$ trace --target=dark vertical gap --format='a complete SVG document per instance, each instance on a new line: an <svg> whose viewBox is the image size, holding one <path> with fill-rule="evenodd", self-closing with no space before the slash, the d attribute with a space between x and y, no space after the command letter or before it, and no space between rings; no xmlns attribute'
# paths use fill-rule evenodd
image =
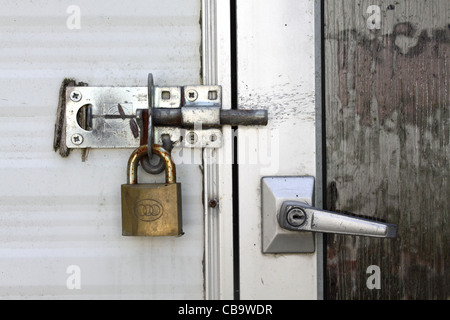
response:
<svg viewBox="0 0 450 320"><path fill-rule="evenodd" d="M232 126L233 138L233 153L232 176L233 221L233 277L234 297L235 301L240 299L240 284L239 233L239 170L237 158L237 139L237 126ZM231 47L230 57L231 63L231 103L232 109L238 109L237 71L237 33L236 0L230 0L230 25Z"/></svg>
<svg viewBox="0 0 450 320"><path fill-rule="evenodd" d="M326 88L325 55L325 0L320 0L320 17L321 21L320 25L321 43L320 45L321 49L320 53L321 65L321 128L322 138L321 145L322 151L321 155L322 167L322 202L323 208L328 210L327 205L327 161L326 154L327 156L326 141L326 96L325 92ZM327 253L327 236L325 233L323 236L323 275L324 279L323 290L324 290L323 295L325 300L328 300L329 294L328 290Z"/></svg>

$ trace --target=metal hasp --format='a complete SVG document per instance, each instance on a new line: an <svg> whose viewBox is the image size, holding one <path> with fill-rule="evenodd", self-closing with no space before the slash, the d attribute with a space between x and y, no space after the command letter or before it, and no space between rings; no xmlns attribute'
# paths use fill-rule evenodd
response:
<svg viewBox="0 0 450 320"><path fill-rule="evenodd" d="M174 147L203 148L219 148L222 144L222 125L236 125L267 125L268 119L267 110L222 110L222 91L221 86L215 85L174 86L153 86L153 76L149 74L148 87L104 87L70 86L66 87L66 117L65 121L66 139L67 148L136 148L147 143L163 145L162 136L169 135Z"/></svg>
<svg viewBox="0 0 450 320"><path fill-rule="evenodd" d="M340 234L387 238L395 238L397 233L397 225L385 223L337 213L318 209L313 207L314 189L314 177L291 177L264 177L261 182L262 198L262 253L310 253L315 251L314 232L335 233Z"/></svg>

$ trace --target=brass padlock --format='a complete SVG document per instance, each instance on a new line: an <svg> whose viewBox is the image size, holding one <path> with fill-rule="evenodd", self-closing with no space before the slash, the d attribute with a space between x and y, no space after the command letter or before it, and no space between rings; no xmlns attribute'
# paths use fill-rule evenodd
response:
<svg viewBox="0 0 450 320"><path fill-rule="evenodd" d="M148 184L138 184L137 179L137 172L139 160L148 154L148 146L144 145L135 150L131 155L128 162L127 171L128 184L121 185L122 205L122 235L127 236L177 236L183 234L182 225L181 184L176 182L176 170L170 154L161 146L155 144L151 150L165 162L165 171L166 183Z"/></svg>

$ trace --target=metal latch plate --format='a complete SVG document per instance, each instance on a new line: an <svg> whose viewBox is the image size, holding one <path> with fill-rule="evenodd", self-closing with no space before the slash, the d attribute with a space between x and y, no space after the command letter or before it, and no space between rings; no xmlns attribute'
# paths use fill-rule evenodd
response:
<svg viewBox="0 0 450 320"><path fill-rule="evenodd" d="M154 126L154 142L158 144L162 143L162 134L169 134L175 147L198 148L220 148L222 145L222 130L217 128L207 128L208 125L220 125L221 95L221 87L212 85L210 86L204 85L200 86L168 87L153 86L152 91L153 109L174 108L180 108L182 105L181 123L190 129L176 127Z"/></svg>
<svg viewBox="0 0 450 320"><path fill-rule="evenodd" d="M148 100L147 87L68 87L66 91L66 145L70 148L137 148L140 144L140 130L137 121L140 120L139 110L148 109ZM90 114L89 118L92 123L84 124L82 129L82 122L85 117L81 115L82 111Z"/></svg>
<svg viewBox="0 0 450 320"><path fill-rule="evenodd" d="M142 115L142 110L148 110L148 87L67 87L66 94L66 144L68 148L136 148L140 146L143 122ZM221 95L221 86L154 87L152 92L153 108L179 108L186 104L186 112L183 120L189 128L154 126L154 143L161 144L161 135L169 134L173 143L174 147L201 148L220 148L222 144L222 129L202 127L219 122ZM204 116L209 113L213 116Z"/></svg>
<svg viewBox="0 0 450 320"><path fill-rule="evenodd" d="M301 232L291 231L281 228L278 222L278 215L283 202L287 200L291 200L300 201L312 205L314 193L314 177L306 176L287 176L285 177L278 176L274 177L263 177L261 181L262 215L262 249L263 253L311 253L315 251L314 232Z"/></svg>

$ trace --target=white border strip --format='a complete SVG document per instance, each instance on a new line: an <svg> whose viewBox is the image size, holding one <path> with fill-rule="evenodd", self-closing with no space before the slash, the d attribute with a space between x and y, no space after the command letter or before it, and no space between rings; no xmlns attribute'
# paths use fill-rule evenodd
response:
<svg viewBox="0 0 450 320"><path fill-rule="evenodd" d="M227 126L223 126L223 143L221 149L204 149L203 154L204 192L204 224L205 246L205 300L233 299L233 240L232 217L232 186L231 161L218 165L218 159L225 159L225 156L232 157L232 130ZM222 86L222 109L231 109L230 18L230 10L228 1L202 0L202 68L204 85L214 85L218 84ZM213 208L209 206L209 202L212 198L219 204Z"/></svg>

